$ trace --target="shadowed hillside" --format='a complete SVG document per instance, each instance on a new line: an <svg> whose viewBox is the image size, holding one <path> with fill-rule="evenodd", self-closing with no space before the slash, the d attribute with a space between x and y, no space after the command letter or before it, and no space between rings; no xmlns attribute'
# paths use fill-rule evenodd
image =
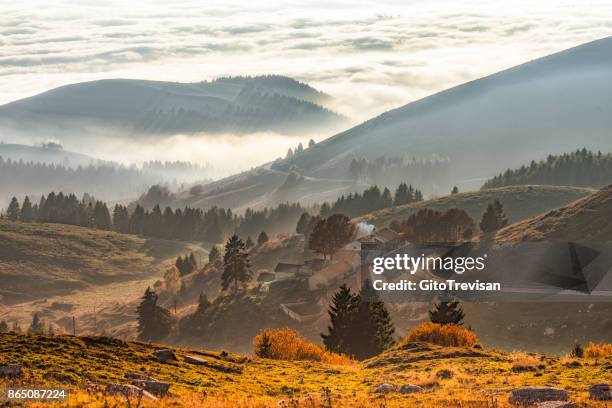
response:
<svg viewBox="0 0 612 408"><path fill-rule="evenodd" d="M376 211L358 218L358 220L367 222L379 226L386 225L394 220L404 220L421 209L426 208L443 211L452 208L464 209L474 220L480 220L488 204L497 199L503 204L505 212L510 222L515 222L572 202L593 192L595 190L584 188L548 186L518 186L508 187L456 194L397 207Z"/></svg>
<svg viewBox="0 0 612 408"><path fill-rule="evenodd" d="M496 236L497 242L516 241L575 241L608 242L612 241L612 185L573 203L538 216L511 225L499 231Z"/></svg>
<svg viewBox="0 0 612 408"><path fill-rule="evenodd" d="M177 242L156 240L147 240L131 235L67 225L53 224L25 223L0 220L0 280L2 284L0 291L1 299L3 303L40 297L47 297L90 286L160 275L160 263L164 260L172 257L184 250L185 244Z"/></svg>

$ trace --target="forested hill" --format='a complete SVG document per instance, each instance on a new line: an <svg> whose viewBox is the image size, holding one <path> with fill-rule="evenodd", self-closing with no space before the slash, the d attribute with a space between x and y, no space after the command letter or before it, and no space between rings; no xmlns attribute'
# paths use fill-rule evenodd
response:
<svg viewBox="0 0 612 408"><path fill-rule="evenodd" d="M532 161L528 167L524 165L517 169L509 169L489 180L483 185L483 189L502 187L516 185L538 184L549 185L558 185L588 187L601 187L612 183L612 153L593 152L584 149L560 155L550 155L544 160L538 162Z"/></svg>
<svg viewBox="0 0 612 408"><path fill-rule="evenodd" d="M63 141L68 138L88 136L87 130L105 129L110 128L128 133L133 136L150 137L156 135L188 134L201 132L218 133L242 133L271 131L286 134L309 132L337 131L344 127L346 119L323 106L331 98L307 85L286 77L276 76L224 78L209 82L184 83L123 79L111 79L79 83L59 87L35 96L16 101L0 107L0 123L14 134L28 134L36 129Z"/></svg>

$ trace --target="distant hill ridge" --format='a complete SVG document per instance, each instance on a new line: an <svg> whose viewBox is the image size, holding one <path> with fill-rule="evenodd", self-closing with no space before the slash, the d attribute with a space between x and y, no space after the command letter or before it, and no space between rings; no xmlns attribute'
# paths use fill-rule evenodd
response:
<svg viewBox="0 0 612 408"><path fill-rule="evenodd" d="M210 82L184 83L128 79L105 79L62 86L37 95L0 106L0 125L8 126L11 131L24 133L39 128L45 129L61 139L78 130L80 136L86 136L88 127L115 128L135 135L210 132L230 132L239 133L271 131L288 134L321 132L325 130L339 130L346 122L346 118L324 107L331 97L305 84L288 77L278 76L220 78Z"/></svg>

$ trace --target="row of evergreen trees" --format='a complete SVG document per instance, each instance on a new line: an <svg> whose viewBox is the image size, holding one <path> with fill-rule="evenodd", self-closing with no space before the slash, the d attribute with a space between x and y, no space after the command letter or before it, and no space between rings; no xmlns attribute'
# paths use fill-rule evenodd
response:
<svg viewBox="0 0 612 408"><path fill-rule="evenodd" d="M393 196L390 190L385 187L382 192L378 186L374 185L360 193L351 193L346 196L343 195L330 205L329 203L324 203L320 209L320 215L323 217L338 213L345 214L350 217L354 217L368 213L376 210L417 202L423 200L423 195L421 191L405 183L400 183Z"/></svg>
<svg viewBox="0 0 612 408"><path fill-rule="evenodd" d="M243 236L256 236L264 230L271 231L290 231L305 210L300 204L281 204L274 208L255 211L248 208L244 215L239 216L232 213L231 209L226 209L215 207L205 211L201 209L188 207L174 210L167 206L162 212L160 205L155 205L152 210L147 210L138 203L131 212L127 206L116 204L111 214L107 204L94 198L86 193L80 201L74 194L52 193L41 197L39 202L33 204L26 195L21 206L16 197L13 197L5 213L6 218L12 221L57 223L82 226L165 239L198 240L213 242L221 242L223 238L235 232Z"/></svg>
<svg viewBox="0 0 612 408"><path fill-rule="evenodd" d="M558 155L550 155L544 160L538 162L532 161L529 166L523 166L517 169L509 169L489 180L483 185L483 189L515 185L535 184L556 185L577 186L600 187L612 183L612 153L604 154L600 152L595 153L584 148L575 152Z"/></svg>

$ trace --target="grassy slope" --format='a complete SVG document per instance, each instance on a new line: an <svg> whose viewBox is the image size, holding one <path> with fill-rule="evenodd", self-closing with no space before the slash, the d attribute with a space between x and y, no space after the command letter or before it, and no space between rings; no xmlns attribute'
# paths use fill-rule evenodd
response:
<svg viewBox="0 0 612 408"><path fill-rule="evenodd" d="M153 240L148 240L135 236L74 226L54 224L23 223L0 220L0 295L3 302L40 297L47 297L92 285L96 285L139 278L158 274L161 260L172 257L184 248L185 244L177 242Z"/></svg>
<svg viewBox="0 0 612 408"><path fill-rule="evenodd" d="M124 373L141 372L171 383L171 396L147 405L159 407L275 407L282 406L305 407L327 407L324 388L329 387L333 407L440 407L445 406L506 407L510 389L531 384L566 387L573 401L587 401L586 388L593 383L612 380L612 360L582 360L579 365L568 365L568 359L540 357L540 367L528 372L513 372L510 356L497 352L472 349L446 348L420 343L405 347L398 347L370 360L350 366L332 366L314 362L286 362L184 349L179 350L179 356L185 354L196 355L210 362L214 367L193 366L183 361L167 363L159 363L151 353L160 346L100 338L60 336L54 338L16 334L0 334L0 364L20 364L25 372L21 386L63 386L78 391L71 396L70 406L104 406L113 400L98 393L83 393L84 388L94 389L108 383L125 382ZM390 394L383 398L370 392L374 387L385 382L399 385L409 383L425 387L424 393L410 395ZM435 374L442 369L450 369L454 376L450 379L438 379ZM281 405L278 400L289 401L295 399L296 405ZM590 403L589 407L603 407L603 404ZM0 382L0 388L10 384L5 380ZM228 368L231 372L221 371Z"/></svg>
<svg viewBox="0 0 612 408"><path fill-rule="evenodd" d="M612 225L609 220L612 213L612 185L573 203L511 225L499 231L496 235L496 241L501 242L528 241L539 241L543 240L554 241L589 240L593 242L612 242Z"/></svg>
<svg viewBox="0 0 612 408"><path fill-rule="evenodd" d="M373 212L360 217L359 219L380 226L386 225L393 220L402 220L407 218L412 214L423 208L429 208L437 210L446 210L454 207L463 209L468 212L471 217L479 221L488 204L495 199L500 200L511 223L533 216L570 203L593 192L595 190L584 188L535 185L537 186L513 186L458 194Z"/></svg>

